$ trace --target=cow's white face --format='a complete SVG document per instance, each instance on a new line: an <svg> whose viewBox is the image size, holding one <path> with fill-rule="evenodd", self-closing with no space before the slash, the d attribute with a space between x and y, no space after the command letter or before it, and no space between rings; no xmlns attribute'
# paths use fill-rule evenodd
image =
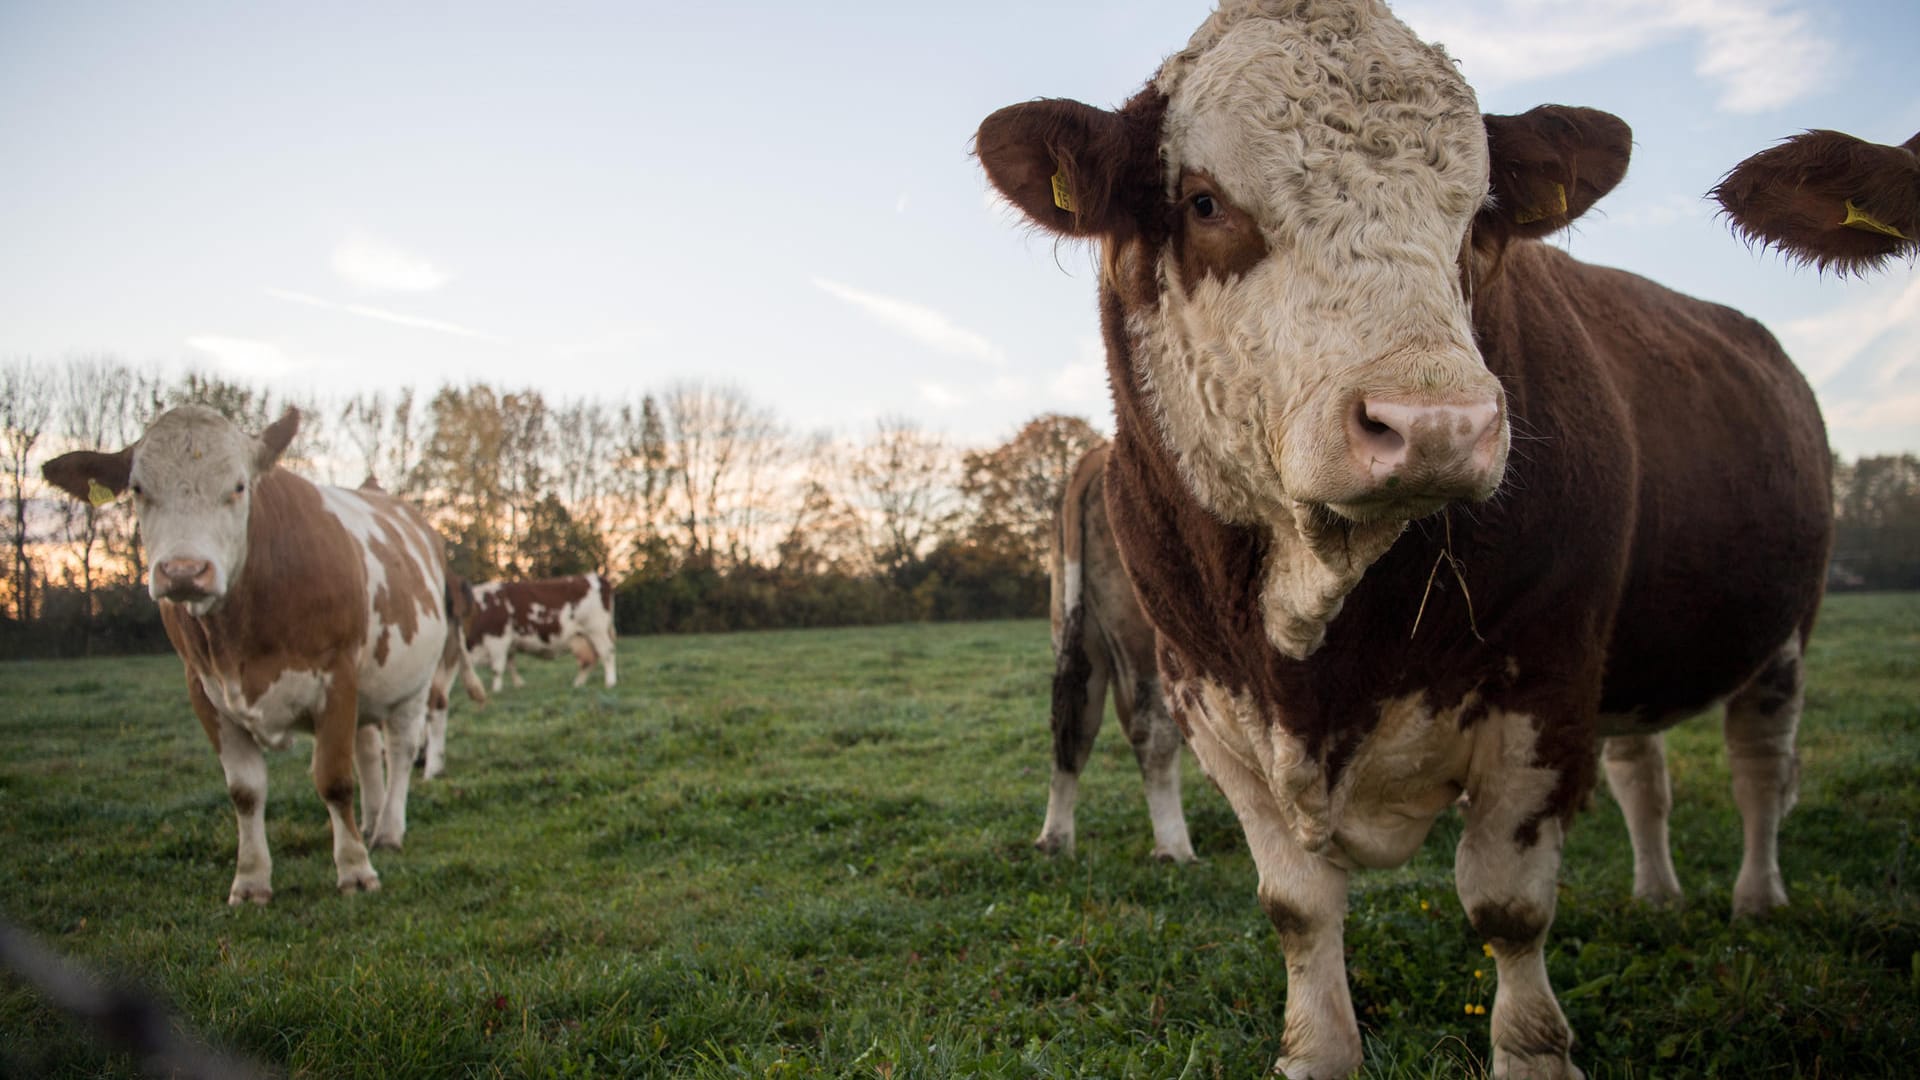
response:
<svg viewBox="0 0 1920 1080"><path fill-rule="evenodd" d="M134 449L129 479L133 504L150 557L149 589L156 600L175 600L199 616L215 607L245 564L251 487L259 472L259 443L216 412L198 407L181 407L158 417Z"/></svg>
<svg viewBox="0 0 1920 1080"><path fill-rule="evenodd" d="M1155 251L1124 240L1120 259L1152 258L1158 303L1129 312L1135 368L1191 489L1217 515L1242 523L1297 516L1303 503L1357 522L1404 521L1458 498L1486 498L1500 482L1508 441L1503 393L1475 347L1460 266L1468 230L1488 191L1487 135L1473 94L1441 50L1424 44L1383 11L1327 4L1305 21L1242 11L1218 12L1163 69L1155 85L1167 97L1159 149L1173 235Z"/></svg>
<svg viewBox="0 0 1920 1080"><path fill-rule="evenodd" d="M256 439L211 409L184 405L159 416L135 444L116 453L82 451L56 457L43 468L47 479L79 498L106 499L129 491L150 561L149 588L154 599L179 602L195 615L205 615L217 607L245 566L254 481L273 466L298 429L298 411L290 410Z"/></svg>
<svg viewBox="0 0 1920 1080"><path fill-rule="evenodd" d="M1101 242L1113 386L1124 417L1137 405L1197 501L1225 521L1297 532L1317 550L1383 550L1406 521L1456 500L1489 498L1502 480L1510 441L1505 395L1475 346L1471 284L1510 241L1547 235L1567 225L1623 177L1631 140L1626 124L1598 111L1547 105L1518 116L1481 116L1473 94L1440 48L1423 43L1375 0L1229 0L1121 111L1054 99L1006 107L983 122L975 146L992 184L1043 229Z"/></svg>

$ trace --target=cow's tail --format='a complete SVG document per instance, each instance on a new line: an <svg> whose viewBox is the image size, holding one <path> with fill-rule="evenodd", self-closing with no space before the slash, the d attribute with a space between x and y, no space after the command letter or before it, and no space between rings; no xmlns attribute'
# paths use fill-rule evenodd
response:
<svg viewBox="0 0 1920 1080"><path fill-rule="evenodd" d="M488 701L488 695L482 682L473 668L467 646L467 625L475 604L471 583L463 578L449 575L446 582L446 608L449 626L448 649L457 655L454 660L463 686L468 696L477 706L484 707Z"/></svg>
<svg viewBox="0 0 1920 1080"><path fill-rule="evenodd" d="M1106 449L1102 447L1088 452L1077 464L1064 491L1051 538L1049 564L1051 591L1050 611L1056 664L1051 697L1051 720L1056 768L1074 774L1085 756L1088 733L1084 724L1092 666L1086 643L1084 568L1085 507L1089 497L1104 496L1099 480L1106 461Z"/></svg>

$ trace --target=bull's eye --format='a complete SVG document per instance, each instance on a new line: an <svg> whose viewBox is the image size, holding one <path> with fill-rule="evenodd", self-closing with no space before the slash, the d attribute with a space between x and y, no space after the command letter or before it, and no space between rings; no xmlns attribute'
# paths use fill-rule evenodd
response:
<svg viewBox="0 0 1920 1080"><path fill-rule="evenodd" d="M1214 218L1217 214L1219 209L1217 201L1210 194L1202 193L1193 197L1190 204L1196 217L1204 220Z"/></svg>
<svg viewBox="0 0 1920 1080"><path fill-rule="evenodd" d="M234 490L234 495L239 496L245 493L246 486L244 480L236 483Z"/></svg>
<svg viewBox="0 0 1920 1080"><path fill-rule="evenodd" d="M141 498L145 497L145 492L143 486L137 482L131 485L131 489L134 495Z"/></svg>

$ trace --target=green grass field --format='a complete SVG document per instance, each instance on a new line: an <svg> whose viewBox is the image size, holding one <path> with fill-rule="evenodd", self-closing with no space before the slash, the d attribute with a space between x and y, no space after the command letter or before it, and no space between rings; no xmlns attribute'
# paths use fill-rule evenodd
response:
<svg viewBox="0 0 1920 1080"><path fill-rule="evenodd" d="M72 956L157 990L200 1035L302 1077L683 1076L703 1077L1258 1076L1278 1054L1285 971L1232 813L1188 761L1186 796L1199 865L1154 864L1137 770L1110 719L1084 783L1078 856L1056 861L1034 854L1049 761L1047 628L1039 621L623 640L619 688L568 691L571 663L524 664L529 684L483 710L456 705L446 778L414 786L406 851L374 853L384 891L351 899L335 895L327 818L305 771L310 742L273 756L268 808L276 893L269 908L229 909L235 827L217 761L188 709L173 657L0 664L0 915ZM1814 639L1800 801L1782 835L1791 906L1763 925L1728 925L1740 843L1715 719L1696 720L1670 735L1676 859L1690 902L1678 912L1643 911L1630 900L1630 855L1620 817L1603 791L1570 838L1549 966L1589 1077L1899 1077L1920 1071L1920 851L1920 595L1835 596ZM1449 815L1406 869L1356 876L1346 943L1371 1077L1482 1076L1491 970L1454 897L1449 866L1459 822ZM12 981L0 977L0 1076L136 1075L136 1066Z"/></svg>

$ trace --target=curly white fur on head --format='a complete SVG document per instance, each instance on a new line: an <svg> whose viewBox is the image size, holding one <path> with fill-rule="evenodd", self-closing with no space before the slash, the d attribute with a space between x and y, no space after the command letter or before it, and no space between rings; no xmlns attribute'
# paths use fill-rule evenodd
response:
<svg viewBox="0 0 1920 1080"><path fill-rule="evenodd" d="M1135 354L1167 439L1194 491L1217 515L1240 522L1282 519L1305 503L1338 505L1367 486L1365 463L1356 476L1346 432L1355 404L1369 398L1493 403L1502 416L1498 461L1505 461L1504 404L1477 351L1457 268L1465 235L1488 190L1487 138L1474 95L1441 48L1423 43L1376 1L1253 0L1223 5L1163 67L1153 85L1168 97L1160 146L1169 198L1180 200L1184 183L1199 175L1257 227L1265 255L1233 273L1184 274L1171 246L1159 254L1159 310L1132 313Z"/></svg>

